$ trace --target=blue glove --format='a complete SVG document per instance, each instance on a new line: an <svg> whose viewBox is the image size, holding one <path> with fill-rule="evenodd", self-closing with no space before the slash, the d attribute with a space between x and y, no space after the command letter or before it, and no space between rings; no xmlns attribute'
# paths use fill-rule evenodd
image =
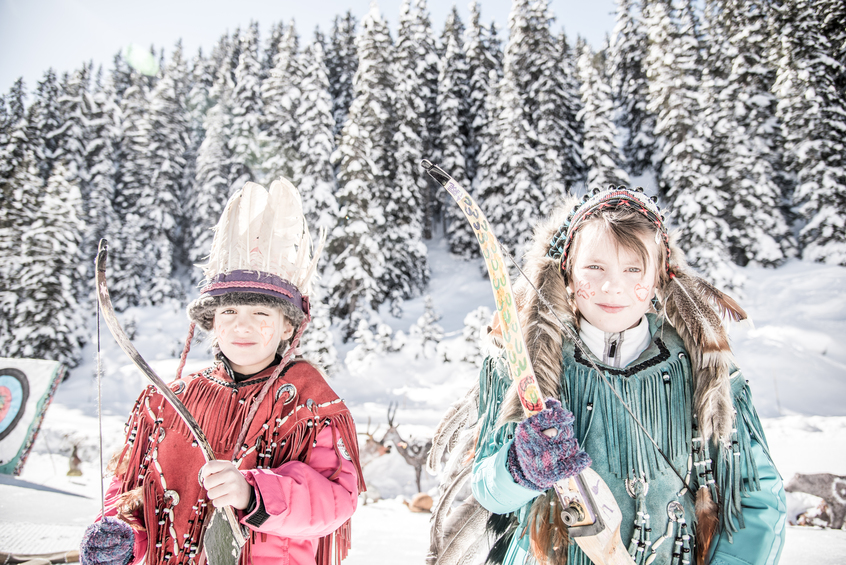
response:
<svg viewBox="0 0 846 565"><path fill-rule="evenodd" d="M135 535L133 530L127 523L112 517L106 517L101 521L91 525L86 530L80 545L80 565L127 565L133 558Z"/></svg>
<svg viewBox="0 0 846 565"><path fill-rule="evenodd" d="M545 401L546 408L517 425L514 440L509 449L507 460L507 467L515 482L533 490L543 491L550 488L561 479L577 475L592 463L588 454L579 448L573 429L574 417L572 413L564 409L558 400L550 398ZM558 430L554 437L549 437L542 432L548 429Z"/></svg>

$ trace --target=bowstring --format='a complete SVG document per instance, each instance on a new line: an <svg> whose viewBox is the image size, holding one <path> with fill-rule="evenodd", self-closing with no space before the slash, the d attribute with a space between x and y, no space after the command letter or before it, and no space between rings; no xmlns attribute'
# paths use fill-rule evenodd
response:
<svg viewBox="0 0 846 565"><path fill-rule="evenodd" d="M634 421L674 473L686 488L688 493L693 496L690 486L678 471L652 436L615 388L592 359L587 347L576 332L575 332L561 320L553 307L542 293L533 283L501 242L497 242L501 251L511 262L533 290L544 305L551 313L558 323L559 327L566 333L568 338L573 342L601 379L611 390Z"/></svg>
<svg viewBox="0 0 846 565"><path fill-rule="evenodd" d="M101 515L105 520L105 501L104 482L105 478L104 469L103 446L102 404L102 372L101 347L100 320L101 316L99 299L97 302L97 377L97 397L98 415L99 437L99 453L100 475L101 505Z"/></svg>

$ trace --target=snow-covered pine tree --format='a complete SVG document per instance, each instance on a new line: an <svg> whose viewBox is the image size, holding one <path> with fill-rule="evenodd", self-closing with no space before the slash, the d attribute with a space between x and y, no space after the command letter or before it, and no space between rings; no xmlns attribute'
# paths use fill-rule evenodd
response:
<svg viewBox="0 0 846 565"><path fill-rule="evenodd" d="M302 70L298 61L299 39L292 21L280 39L273 65L267 78L261 86L262 114L259 118L261 151L261 165L263 182L267 184L280 177L293 179L297 162L299 158L299 135L296 114L301 95Z"/></svg>
<svg viewBox="0 0 846 565"><path fill-rule="evenodd" d="M335 122L334 133L337 138L346 121L348 111L354 97L353 88L353 79L358 67L358 56L356 46L356 22L350 10L343 17L339 16L335 17L331 34L326 51L326 63L332 100L332 111Z"/></svg>
<svg viewBox="0 0 846 565"><path fill-rule="evenodd" d="M23 79L19 78L13 85L8 94L4 97L5 105L4 131L0 147L0 189L6 201L9 197L7 193L9 189L11 178L22 161L26 152L34 142L30 137L26 104L26 91Z"/></svg>
<svg viewBox="0 0 846 565"><path fill-rule="evenodd" d="M12 279L14 283L15 304L11 312L10 324L14 329L3 344L4 356L51 359L75 366L79 358L79 349L82 343L82 325L76 299L75 271L79 260L78 250L82 229L80 219L80 197L78 189L66 180L67 169L59 162L46 184L39 176L33 152L29 149L14 179L19 197L11 206L15 208L11 229L17 237Z"/></svg>
<svg viewBox="0 0 846 565"><path fill-rule="evenodd" d="M20 347L15 323L19 304L21 284L19 279L24 263L22 244L23 231L33 222L39 206L38 198L41 194L45 183L40 176L33 149L25 148L4 183L0 211L0 254L4 259L0 264L0 327L0 357L13 357ZM18 125L26 122L24 117L18 121ZM17 86L22 87L22 81L18 81Z"/></svg>
<svg viewBox="0 0 846 565"><path fill-rule="evenodd" d="M25 102L26 94L23 79L18 79L11 88L8 94L2 97L3 102L0 108L0 170L0 256L7 259L0 262L0 355L7 356L5 352L12 337L12 319L16 306L17 295L12 291L16 285L17 262L15 259L19 253L20 235L18 231L21 204L16 204L23 196L18 187L22 184L36 184L40 179L33 151L29 146L30 129L28 125Z"/></svg>
<svg viewBox="0 0 846 565"><path fill-rule="evenodd" d="M383 95L392 130L382 132L381 141L373 140L377 155L381 152L379 165L383 175L382 190L373 191L380 200L385 222L380 237L386 262L391 267L384 271L380 284L386 291L394 315L400 315L402 301L420 292L428 282L427 251L421 240L427 235L426 226L431 226L431 197L428 184L419 167L421 156L426 155L428 99L431 92L426 73L433 50L431 36L428 43L421 40L420 27L428 27L428 17L418 5L413 11L409 0L405 0L401 6L397 42L391 53L393 62L392 67L393 99ZM365 62L359 44L360 70ZM356 97L360 93L356 84Z"/></svg>
<svg viewBox="0 0 846 565"><path fill-rule="evenodd" d="M232 91L232 85L228 59L223 58L223 67L219 68L209 93L210 108L203 119L204 136L197 153L196 169L190 194L190 224L186 227L188 258L191 264L201 265L207 257L213 238L213 228L220 217L231 193L238 189L230 176L232 168L233 156L228 144L228 137L231 130L231 115L230 110ZM203 277L199 269L191 269L192 281L198 284Z"/></svg>
<svg viewBox="0 0 846 565"><path fill-rule="evenodd" d="M99 240L104 237L110 239L120 228L114 206L116 165L114 161L114 148L116 99L112 83L110 83L102 87L97 86L87 93L83 99L82 110L84 121L84 148L85 192L87 196L82 202L82 220L84 228L80 246L80 251L85 267L85 289L89 291L94 288L94 262L90 259L95 257Z"/></svg>
<svg viewBox="0 0 846 565"><path fill-rule="evenodd" d="M712 95L715 103L712 168L719 171L730 199L727 220L731 229L730 246L733 261L740 265L752 264L776 266L795 253L795 244L786 217L785 190L788 184L782 152L783 139L776 115L776 98L771 92L776 72L768 67L766 21L762 6L740 2L723 2L706 11L709 21L711 53L707 59L712 80L703 80L703 89L718 88ZM712 69L713 63L723 62L722 69Z"/></svg>
<svg viewBox="0 0 846 565"><path fill-rule="evenodd" d="M500 241L516 254L522 254L522 246L531 239L532 227L541 216L541 211L545 198L537 182L537 171L538 156L531 143L533 132L525 115L516 86L516 82L509 78L510 73L507 66L499 93L499 112L497 118L497 126L501 148L497 168L504 183L504 195L502 207L492 210L492 214L487 216L494 228Z"/></svg>
<svg viewBox="0 0 846 565"><path fill-rule="evenodd" d="M237 64L234 68L234 86L230 110L232 115L231 128L228 143L233 155L232 168L229 176L239 188L247 181L258 179L261 162L261 151L259 145L260 118L263 112L261 90L261 63L259 57L259 29L258 22L251 22L250 26L233 40L233 51L230 57L235 58L237 51Z"/></svg>
<svg viewBox="0 0 846 565"><path fill-rule="evenodd" d="M626 134L623 152L627 159L627 167L633 175L639 176L647 169L652 168L652 159L655 152L655 117L647 108L649 93L648 80L644 68L648 45L647 33L641 17L640 7L646 0L618 0L616 24L612 33L609 51L610 81L614 98L620 110L617 121L618 125Z"/></svg>
<svg viewBox="0 0 846 565"><path fill-rule="evenodd" d="M489 307L485 306L480 306L468 313L463 320L464 326L462 330L462 336L464 340L463 354L460 360L466 362L470 363L480 368L486 356L487 328L490 324L492 313Z"/></svg>
<svg viewBox="0 0 846 565"><path fill-rule="evenodd" d="M425 175L421 175L419 164L421 157L428 156L437 161L438 157L433 154L434 142L429 130L429 97L437 94L437 75L431 83L428 73L430 63L437 58L434 52L434 44L428 24L428 16L417 5L412 9L411 0L403 0L400 10L399 25L394 53L394 62L396 134L394 141L396 149L396 169L393 175L393 182L403 201L404 215L413 215L403 222L414 221L413 229L422 229L422 238L431 239L435 211L434 194ZM424 40L424 29L430 33Z"/></svg>
<svg viewBox="0 0 846 565"><path fill-rule="evenodd" d="M537 136L536 123L538 100L530 97L543 65L543 53L549 53L550 32L549 20L543 21L541 16L548 16L547 3L543 0L533 5L527 0L514 0L509 17L509 38L505 51L502 80L498 88L497 109L495 117L500 146L499 157L494 174L501 175L504 186L502 206L492 208L490 203L485 204L487 217L493 226L500 242L517 254L531 236L532 227L540 216L544 196L538 183L538 157L536 143Z"/></svg>
<svg viewBox="0 0 846 565"><path fill-rule="evenodd" d="M77 186L83 199L87 199L87 171L85 167L85 148L87 144L84 111L84 98L88 95L91 81L91 64L89 63L63 78L60 90L59 109L63 123L60 129L51 134L58 140L57 150L53 157L56 162L62 161L66 169L66 180Z"/></svg>
<svg viewBox="0 0 846 565"><path fill-rule="evenodd" d="M21 288L20 274L23 268L24 258L22 243L23 232L33 221L39 205L38 199L41 195L45 182L40 176L34 150L26 147L5 182L3 196L3 204L0 208L0 254L4 259L0 264L0 310L0 357L13 357L21 346L15 325ZM16 84L22 92L23 82L19 80ZM26 121L22 118L19 123Z"/></svg>
<svg viewBox="0 0 846 565"><path fill-rule="evenodd" d="M821 19L828 11L819 8L829 6L826 1L784 0L775 3L773 25L779 39L776 55L777 74L774 90L779 99L778 114L784 124L789 166L796 179L796 188L793 199L804 224L798 233L803 259L846 266L846 230L843 225L846 214L846 149L843 144L846 119L846 91L838 86L838 79L843 77L842 46L832 44Z"/></svg>
<svg viewBox="0 0 846 565"><path fill-rule="evenodd" d="M46 182L50 175L57 158L60 154L61 131L65 126L65 121L62 116L59 103L60 95L59 85L54 71L51 67L45 72L43 80L39 82L34 94L34 99L28 110L28 123L30 130L29 136L41 178Z"/></svg>
<svg viewBox="0 0 846 565"><path fill-rule="evenodd" d="M299 133L298 157L295 163L293 180L302 195L304 212L310 227L316 234L322 228L331 233L338 221L338 205L335 195L337 188L332 157L335 148L334 137L334 122L328 76L322 44L316 36L314 42L304 49L300 58L301 77L299 83L300 96L295 116Z"/></svg>
<svg viewBox="0 0 846 565"><path fill-rule="evenodd" d="M179 231L179 238L174 261L179 268L186 266L189 277L193 277L196 271L190 260L191 250L194 244L192 237L194 192L199 150L205 136L204 120L213 102L210 96L210 92L213 85L216 70L213 66L213 58L205 58L201 48L190 61L187 79L187 87L185 117L188 130L187 147L185 155L185 165L182 172L182 184L184 188L180 196L179 206L182 213L182 220Z"/></svg>
<svg viewBox="0 0 846 565"><path fill-rule="evenodd" d="M145 186L149 185L149 169L147 160L149 143L149 81L133 70L130 74L128 87L124 82L128 79L119 66L110 78L115 89L123 88L123 94L115 109L116 134L114 147L116 168L115 183L115 212L122 229L115 232L110 242L110 263L113 267L113 274L110 278L110 290L116 311L121 311L130 306L138 305L149 265L142 255L144 236L141 224L143 211L138 209L138 203Z"/></svg>
<svg viewBox="0 0 846 565"><path fill-rule="evenodd" d="M439 55L430 21L426 0L412 0L411 39L417 50L415 73L419 76L420 88L418 94L423 104L424 129L421 134L424 155L434 156L435 160L440 160L440 122L437 98L438 94ZM418 163L418 178L422 179L424 211L422 220L423 238L431 239L436 218L440 217L443 192L434 180L427 175L420 175ZM396 50L400 51L399 36ZM426 280L428 280L428 267L426 267Z"/></svg>
<svg viewBox="0 0 846 565"><path fill-rule="evenodd" d="M444 330L438 323L441 317L436 313L431 296L426 294L425 301L424 312L410 328L410 337L420 339L420 350L416 355L417 358L422 357L426 359L430 359L434 357L436 353L438 345L444 337Z"/></svg>
<svg viewBox="0 0 846 565"><path fill-rule="evenodd" d="M603 52L595 53L585 41L581 40L577 43L579 77L581 84L581 96L583 107L581 118L584 124L584 141L583 158L588 171L586 184L588 189L604 189L611 185L630 185L630 180L624 168L624 158L617 143L618 134L617 129L612 119L614 110L611 89L605 76L605 64Z"/></svg>
<svg viewBox="0 0 846 565"><path fill-rule="evenodd" d="M702 66L696 32L675 19L664 2L650 2L643 10L649 32L650 46L646 62L646 72L650 79L650 101L648 110L656 114L658 149L658 187L667 204L669 222L678 229L678 240L691 265L720 287L735 288L740 284L729 258L729 228L725 219L728 203L718 178L714 178L707 166L711 152L708 133L704 129L698 101Z"/></svg>
<svg viewBox="0 0 846 565"><path fill-rule="evenodd" d="M302 336L300 348L304 357L317 363L330 374L337 361L337 351L334 345L334 338L331 328L331 316L329 308L325 301L326 291L319 280L312 289L310 306L312 319Z"/></svg>
<svg viewBox="0 0 846 565"><path fill-rule="evenodd" d="M584 142L584 125L580 114L583 105L579 90L579 80L576 70L576 58L562 31L554 44L548 44L549 54L543 61L544 68L533 88L533 97L539 102L535 119L537 134L537 148L540 186L544 196L544 203L541 208L541 214L545 214L560 202L560 198L585 181L586 169L582 154Z"/></svg>
<svg viewBox="0 0 846 565"><path fill-rule="evenodd" d="M267 43L262 55L261 74L261 79L262 85L270 74L270 70L274 67L281 40L285 32L285 23L281 21L271 26Z"/></svg>
<svg viewBox="0 0 846 565"><path fill-rule="evenodd" d="M441 41L443 50L438 81L438 100L440 120L440 164L466 191L471 189L466 171L467 155L471 125L469 109L470 98L469 85L469 68L464 54L463 37L463 26L458 15L457 10L454 6L447 18ZM451 253L467 258L478 256L479 247L472 229L460 209L454 205L445 205L444 212L445 233Z"/></svg>
<svg viewBox="0 0 846 565"><path fill-rule="evenodd" d="M482 141L482 131L486 129L491 119L487 112L486 102L491 80L491 71L494 71L495 83L501 78L501 54L498 40L496 39L494 26L489 30L480 24L481 15L478 0L472 0L470 7L470 19L463 38L465 60L468 67L468 120L469 124L465 171L468 179L472 182L476 180L477 164L480 157Z"/></svg>
<svg viewBox="0 0 846 565"><path fill-rule="evenodd" d="M8 112L6 105L6 99L5 95L0 94L0 155L7 148L9 141L9 133L10 128Z"/></svg>
<svg viewBox="0 0 846 565"><path fill-rule="evenodd" d="M332 232L327 247L328 263L326 272L327 288L332 289L328 300L333 317L338 318L345 341L351 339L361 320L368 325L370 314L387 297L387 289L380 284L387 266L381 235L385 228L384 196L390 188L385 184L389 174L384 168L392 156L393 122L393 78L391 71L393 44L387 26L376 5L372 4L369 13L363 18L356 42L359 64L353 85L354 96L337 150L339 223Z"/></svg>
<svg viewBox="0 0 846 565"><path fill-rule="evenodd" d="M841 93L846 91L846 4L839 0L822 0L818 3L823 32L828 37L830 45L834 46L834 60L839 62L840 70L835 79L838 88Z"/></svg>
<svg viewBox="0 0 846 565"><path fill-rule="evenodd" d="M503 148L500 142L498 114L498 106L500 98L499 91L502 80L498 79L496 72L492 70L490 74L487 92L485 96L485 107L484 114L488 117L483 128L478 131L476 139L479 144L476 175L472 183L472 191L489 221L494 217L500 220L507 215L504 204L507 188L505 177L500 169L501 156ZM491 222L493 229L497 230L498 223ZM498 236L501 232L501 227L496 232Z"/></svg>
<svg viewBox="0 0 846 565"><path fill-rule="evenodd" d="M147 168L150 176L149 184L143 187L138 200L136 210L144 240L141 254L147 261L148 277L141 294L143 303L160 304L169 298L182 298L183 289L174 275L181 238L181 228L183 213L179 205L185 201L185 176L186 158L190 141L190 126L188 122L187 99L189 86L187 66L183 57L181 42L177 42L170 62L163 70L162 76L150 94Z"/></svg>
<svg viewBox="0 0 846 565"><path fill-rule="evenodd" d="M6 99L5 95L0 95L0 156L4 156L11 147L10 142L10 119L8 115L8 111L6 105ZM5 203L7 196L5 189L5 184L8 180L9 173L5 170L9 165L0 161L0 195Z"/></svg>

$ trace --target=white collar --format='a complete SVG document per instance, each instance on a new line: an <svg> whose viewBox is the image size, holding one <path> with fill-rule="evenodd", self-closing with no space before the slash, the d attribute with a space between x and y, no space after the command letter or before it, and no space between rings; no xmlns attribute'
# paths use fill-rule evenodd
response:
<svg viewBox="0 0 846 565"><path fill-rule="evenodd" d="M593 326L583 318L581 318L579 335L590 350L602 363L615 368L623 368L639 357L642 352L647 349L651 341L651 335L649 331L649 326L646 316L643 316L639 324L634 327L619 333L609 333Z"/></svg>

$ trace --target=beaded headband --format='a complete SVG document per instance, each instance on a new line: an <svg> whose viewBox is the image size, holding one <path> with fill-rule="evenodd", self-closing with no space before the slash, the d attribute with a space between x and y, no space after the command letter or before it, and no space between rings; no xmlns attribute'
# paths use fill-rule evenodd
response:
<svg viewBox="0 0 846 565"><path fill-rule="evenodd" d="M202 288L200 299L218 296L232 292L248 292L266 295L289 302L309 316L309 305L308 296L302 295L298 288L288 281L275 275L258 271L234 270L228 273L221 273L214 276L207 285Z"/></svg>
<svg viewBox="0 0 846 565"><path fill-rule="evenodd" d="M652 223L656 226L662 238L666 251L665 270L671 277L669 237L664 222L664 218L656 204L657 197L649 197L643 193L643 187L638 187L634 190L621 186L610 185L607 190L596 189L584 196L582 202L571 211L566 220L558 229L550 242L550 248L546 256L557 261L562 272L566 272L566 262L570 247L575 236L586 220L600 211L625 207L641 213Z"/></svg>

